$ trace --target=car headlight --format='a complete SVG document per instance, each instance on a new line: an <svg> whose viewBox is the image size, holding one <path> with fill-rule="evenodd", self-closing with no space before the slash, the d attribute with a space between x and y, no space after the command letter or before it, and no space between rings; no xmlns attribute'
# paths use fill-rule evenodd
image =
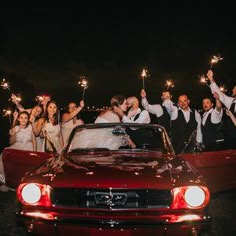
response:
<svg viewBox="0 0 236 236"><path fill-rule="evenodd" d="M203 208L207 205L208 205L210 198L210 193L207 187L203 186L180 186L182 187L177 187L172 190L173 197L173 201L171 205L172 210L173 209L198 209Z"/></svg>
<svg viewBox="0 0 236 236"><path fill-rule="evenodd" d="M50 199L51 191L51 187L48 185L36 183L23 183L19 185L17 189L17 196L19 201L24 205L44 206L51 206L51 197Z"/></svg>
<svg viewBox="0 0 236 236"><path fill-rule="evenodd" d="M29 204L34 204L38 202L40 200L41 196L41 191L39 186L33 183L31 184L25 185L22 190L22 197L25 202Z"/></svg>
<svg viewBox="0 0 236 236"><path fill-rule="evenodd" d="M186 191L184 195L184 196L186 203L192 207L197 207L201 206L204 202L206 197L205 193L202 188L201 188L197 186L190 186Z"/></svg>

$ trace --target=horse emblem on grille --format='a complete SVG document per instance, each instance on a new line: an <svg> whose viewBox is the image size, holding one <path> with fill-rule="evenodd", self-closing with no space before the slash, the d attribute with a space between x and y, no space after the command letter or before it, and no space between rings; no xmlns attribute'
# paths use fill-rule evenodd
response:
<svg viewBox="0 0 236 236"><path fill-rule="evenodd" d="M95 195L95 201L96 205L105 205L109 207L109 208L121 206L124 206L127 200L127 194L125 193L121 193L103 192L96 192Z"/></svg>

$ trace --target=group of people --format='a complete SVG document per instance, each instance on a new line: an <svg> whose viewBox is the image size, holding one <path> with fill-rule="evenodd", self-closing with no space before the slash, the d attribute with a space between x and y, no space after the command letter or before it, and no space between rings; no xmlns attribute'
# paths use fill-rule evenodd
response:
<svg viewBox="0 0 236 236"><path fill-rule="evenodd" d="M210 88L213 96L202 99L203 115L196 110L190 108L190 100L186 94L180 95L176 104L172 101L172 97L169 91L163 91L161 95L162 104L149 104L146 92L143 88L140 93L141 100L134 96L126 97L122 95L117 95L111 98L110 104L110 108L102 111L94 121L96 123L116 122L131 123L157 123L164 126L171 139L175 151L178 155L182 151L192 133L196 130L196 143L202 146L204 151L208 151L220 149L223 144L227 149L236 148L236 84L232 91L232 96L228 96L220 90L213 78L213 71L209 69L207 76L210 82ZM68 103L68 110L60 116L60 111L58 106L55 101L51 100L51 96L44 96L41 102L31 109L25 109L17 102L18 112L14 112L14 119L12 127L9 132L10 148L35 151L57 151L59 154L67 142L72 129L76 126L84 123L83 119L78 119L77 116L84 108L84 100L80 101L79 106L74 102ZM4 176L4 171L2 162L2 158L0 155L0 175ZM128 143L131 148L135 148L136 145L131 138Z"/></svg>
<svg viewBox="0 0 236 236"><path fill-rule="evenodd" d="M95 122L101 121L106 122L141 123L157 123L164 126L171 139L174 149L177 154L181 153L188 142L190 137L195 131L196 137L195 141L198 148L205 151L211 151L225 149L236 149L236 84L232 90L232 96L229 96L222 92L216 83L213 77L213 71L209 69L207 76L210 82L210 87L212 95L203 99L202 102L202 106L203 112L201 113L195 109L192 109L190 105L190 100L187 94L182 94L179 96L176 105L172 100L172 96L169 91L163 91L161 95L162 104L149 104L146 92L143 88L140 93L141 99L141 106L140 106L138 97L133 96L126 98L123 96L116 96L111 99L111 108L101 113Z"/></svg>

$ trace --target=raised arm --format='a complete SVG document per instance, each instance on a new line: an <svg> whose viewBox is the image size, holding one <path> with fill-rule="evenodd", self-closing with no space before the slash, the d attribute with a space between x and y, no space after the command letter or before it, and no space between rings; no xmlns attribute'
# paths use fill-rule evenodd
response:
<svg viewBox="0 0 236 236"><path fill-rule="evenodd" d="M216 83L213 77L214 75L212 70L208 70L207 75L208 78L210 82L210 86L212 94L216 93L214 92L218 93L220 101L229 109L231 105L234 98L226 95L226 94L222 92Z"/></svg>

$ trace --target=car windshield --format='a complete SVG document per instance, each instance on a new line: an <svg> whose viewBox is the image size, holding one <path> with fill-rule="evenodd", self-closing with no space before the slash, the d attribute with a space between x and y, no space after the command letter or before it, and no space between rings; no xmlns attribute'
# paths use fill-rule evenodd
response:
<svg viewBox="0 0 236 236"><path fill-rule="evenodd" d="M148 150L160 151L164 153L168 153L173 152L173 150L169 140L169 138L164 128L158 125L130 124L123 124L111 123L107 124L97 124L81 125L76 127L71 134L69 142L67 146L67 151L70 152L76 151L101 150L119 150L123 149Z"/></svg>

